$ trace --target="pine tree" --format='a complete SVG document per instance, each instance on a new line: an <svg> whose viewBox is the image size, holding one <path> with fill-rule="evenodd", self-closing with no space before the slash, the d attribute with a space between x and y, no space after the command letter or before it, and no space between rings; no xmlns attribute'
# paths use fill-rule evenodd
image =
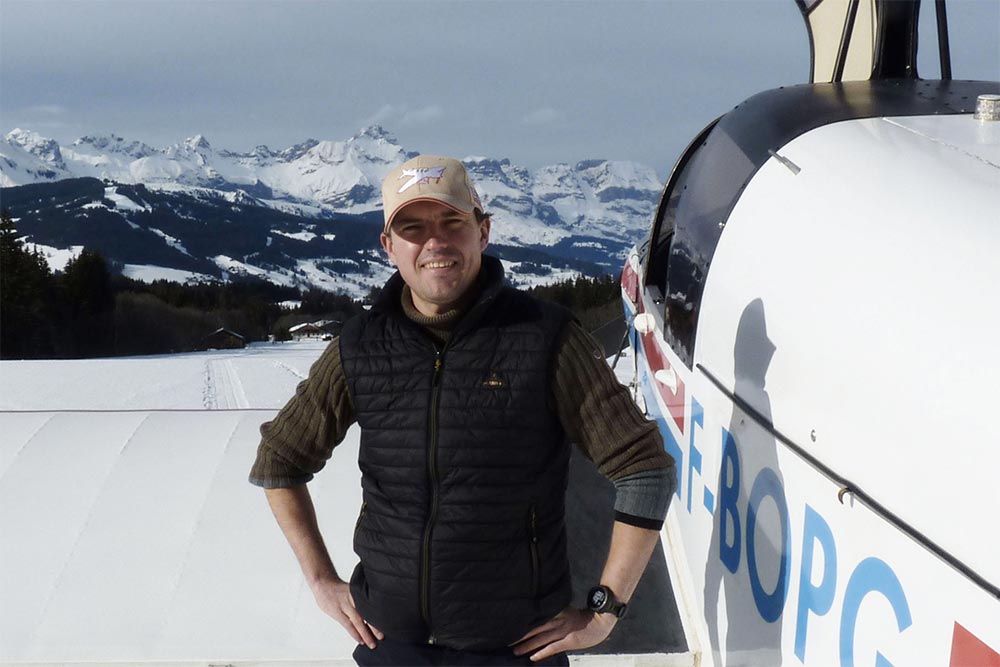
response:
<svg viewBox="0 0 1000 667"><path fill-rule="evenodd" d="M99 252L85 248L79 255L68 263L61 278L62 293L66 304L72 341L74 345L73 356L99 356L113 354L113 346L115 297L107 262Z"/></svg>
<svg viewBox="0 0 1000 667"><path fill-rule="evenodd" d="M40 252L27 250L17 234L13 219L5 208L0 214L0 358L35 358L51 356L55 350L54 342L56 325L53 304L53 279L46 260Z"/></svg>

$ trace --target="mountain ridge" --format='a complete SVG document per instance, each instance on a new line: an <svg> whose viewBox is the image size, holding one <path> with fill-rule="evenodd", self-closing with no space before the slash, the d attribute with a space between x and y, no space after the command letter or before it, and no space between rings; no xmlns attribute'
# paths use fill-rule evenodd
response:
<svg viewBox="0 0 1000 667"><path fill-rule="evenodd" d="M60 183L71 179L95 179L103 185L103 193L91 182L83 204L62 203L74 212L50 210L44 201L36 201L37 208L19 212L22 226L32 227L32 242L57 249L73 235L73 247L93 240L80 221L112 215L122 219L133 233L136 227L149 231L147 242L189 247L184 236L192 232L171 217L198 215L229 222L242 216L257 222L268 216L256 209L272 210L275 228L255 236L265 254L279 236L297 243L309 243L330 233L322 231L331 220L376 220L381 209L380 184L392 168L416 154L402 147L389 130L372 124L344 141L309 139L278 151L262 144L245 153L218 149L200 133L162 149L116 135L86 135L65 146L30 130L14 129L0 140L0 183L5 189L5 200L17 186ZM530 170L503 158L472 156L463 159L489 212L495 214L491 243L512 253L535 252L530 263L541 281L586 273L615 272L626 249L644 237L663 186L652 169L634 162L583 159L574 165L556 164ZM309 259L294 251L273 258L273 265L291 273L281 279L324 287L348 282L352 293L362 292L387 272L327 280L336 271L347 272L353 258L333 254L319 243ZM207 256L204 276L218 278L231 274L234 258L221 244L216 255ZM244 262L238 269L276 279L267 268ZM53 218L78 231L77 235L53 234ZM191 270L191 256L173 266L157 264L160 268ZM365 252L367 270L379 260ZM131 264L128 256L115 257L116 262ZM150 222L166 215L172 222ZM377 250L377 230L370 243ZM215 233L228 233L219 225Z"/></svg>

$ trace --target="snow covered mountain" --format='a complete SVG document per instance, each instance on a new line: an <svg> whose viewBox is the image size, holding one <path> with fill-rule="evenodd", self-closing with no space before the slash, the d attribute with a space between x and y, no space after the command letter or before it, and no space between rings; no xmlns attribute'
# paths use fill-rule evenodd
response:
<svg viewBox="0 0 1000 667"><path fill-rule="evenodd" d="M66 146L33 132L16 128L0 139L0 187L9 188L83 178L102 181L107 191L75 215L86 218L102 207L128 219L128 223L147 229L140 213L151 213L155 199L163 212L184 210L180 199L168 203L164 197L177 196L230 207L261 207L287 216L278 235L305 243L318 235L316 228L329 220L355 216L375 220L381 207L379 186L388 171L415 154L404 149L390 133L378 125L367 127L345 141L318 141L313 138L278 152L262 145L245 154L218 149L200 135L162 149L116 136L85 136ZM558 164L531 171L503 159L471 157L465 158L488 211L494 214L492 241L499 246L542 253L531 260L539 271L556 266L545 257L583 261L595 270L616 271L626 248L646 235L662 185L652 169L636 163L590 160L571 165ZM330 287L330 282L303 268L293 269L291 280ZM174 250L185 247L183 235L165 234L162 224L151 233ZM119 193L124 186L142 186L141 205ZM36 230L34 241L57 249L56 240ZM276 234L264 235L257 240L272 244ZM163 269L181 269L180 264L160 264ZM24 224L32 225L31 216L24 216Z"/></svg>

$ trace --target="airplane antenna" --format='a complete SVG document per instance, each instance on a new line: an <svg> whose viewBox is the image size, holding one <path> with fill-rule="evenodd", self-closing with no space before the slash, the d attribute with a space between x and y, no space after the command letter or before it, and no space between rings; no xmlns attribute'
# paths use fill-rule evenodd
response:
<svg viewBox="0 0 1000 667"><path fill-rule="evenodd" d="M941 80L951 80L952 76L951 69L950 51L945 0L935 0L939 51L941 76Z"/></svg>
<svg viewBox="0 0 1000 667"><path fill-rule="evenodd" d="M844 25L842 33L835 67L832 79L832 82L841 82L845 66L850 45L851 37L859 6L860 0L852 0L848 10L847 19Z"/></svg>
<svg viewBox="0 0 1000 667"><path fill-rule="evenodd" d="M900 79L917 79L916 57L917 45L917 29L919 0L898 1L890 0L877 0L877 9L878 23L875 47L875 60L871 80Z"/></svg>

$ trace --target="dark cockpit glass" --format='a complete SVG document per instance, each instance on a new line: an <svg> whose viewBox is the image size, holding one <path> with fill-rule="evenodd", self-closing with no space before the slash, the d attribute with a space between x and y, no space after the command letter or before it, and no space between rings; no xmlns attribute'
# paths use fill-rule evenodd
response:
<svg viewBox="0 0 1000 667"><path fill-rule="evenodd" d="M690 146L675 169L661 205L650 251L646 284L656 286L662 296L664 323L664 338L689 368L692 364L699 309L709 266L734 198L752 167L752 162L726 133L713 122Z"/></svg>

